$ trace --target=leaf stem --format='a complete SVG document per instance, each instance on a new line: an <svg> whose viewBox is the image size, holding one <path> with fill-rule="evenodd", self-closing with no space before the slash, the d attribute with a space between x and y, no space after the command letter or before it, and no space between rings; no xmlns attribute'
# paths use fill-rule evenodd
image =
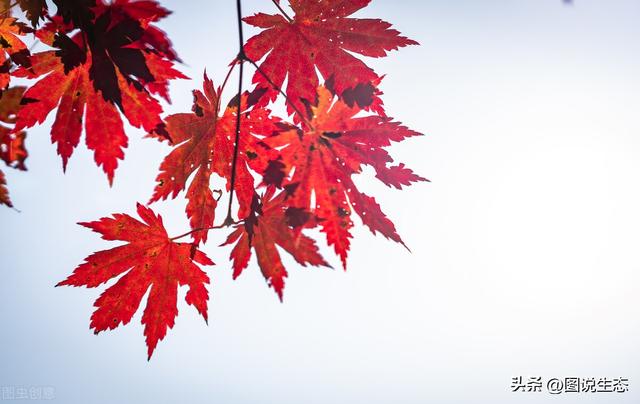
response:
<svg viewBox="0 0 640 404"><path fill-rule="evenodd" d="M280 5L278 1L276 0L272 0L272 1L277 8L278 8L281 13L290 23L294 21L293 20L285 11Z"/></svg>
<svg viewBox="0 0 640 404"><path fill-rule="evenodd" d="M227 216L223 224L229 226L233 224L232 211L232 207L235 189L237 160L238 158L241 123L241 103L243 79L244 62L246 58L243 47L244 43L244 39L242 21L242 17L241 0L236 0L238 30L239 48L239 53L237 58L239 63L239 78L237 98L237 105L236 122L234 148L231 170L230 189L229 203L228 205Z"/></svg>
<svg viewBox="0 0 640 404"><path fill-rule="evenodd" d="M224 80L220 88L219 95L223 93L227 83L237 63L237 59L234 59L231 64L230 67L229 71L228 71ZM219 113L220 107L220 100L218 100L217 104L217 111L215 112Z"/></svg>
<svg viewBox="0 0 640 404"><path fill-rule="evenodd" d="M171 241L186 237L200 231L212 230L225 228L231 225L239 224L242 222L240 221L231 221L233 222L228 225L225 223L222 224L217 226L208 227L204 227L193 229L180 235L170 238Z"/></svg>

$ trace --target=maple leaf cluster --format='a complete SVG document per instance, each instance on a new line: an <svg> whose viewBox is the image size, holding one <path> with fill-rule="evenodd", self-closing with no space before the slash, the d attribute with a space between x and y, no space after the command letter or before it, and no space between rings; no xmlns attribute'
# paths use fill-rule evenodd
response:
<svg viewBox="0 0 640 404"><path fill-rule="evenodd" d="M150 359L158 343L175 324L178 287L187 286L186 300L207 320L209 278L200 266L214 264L201 250L213 229L230 231L224 244L231 247L230 259L234 280L247 268L253 254L266 281L282 301L287 273L282 255L288 253L300 266L330 266L309 230L318 229L346 270L355 217L373 232L404 245L392 221L386 217L376 199L360 190L353 181L368 165L383 184L398 189L426 179L394 160L386 149L394 143L421 135L386 115L379 87L382 77L357 56L379 58L398 48L418 44L379 19L355 18L351 15L367 6L371 0L290 0L291 16L278 4L278 14L257 13L242 20L262 30L243 45L229 68L239 70L241 82L243 66L254 65L252 85L246 92L241 89L224 106L225 82L217 87L205 72L201 90L194 90L191 111L163 117L159 97L169 101L168 82L186 77L173 67L179 60L166 35L154 24L170 13L153 0L54 0L55 15L45 1L17 1L31 26L7 18L0 26L0 38L8 44L1 55L9 66L0 73L0 84L7 87L12 76L36 81L28 88L5 89L0 100L0 120L11 127L0 127L2 159L10 166L24 170L24 130L42 122L57 108L50 135L65 168L84 131L87 146L111 183L128 142L122 118L154 138L170 143L172 149L162 161L149 204L185 195L189 232L170 238L159 215L138 203L139 220L124 213L81 225L101 234L103 239L124 241L123 245L90 255L61 285L97 287L118 278L97 300L90 326L97 333L129 322L147 295L142 321ZM32 33L51 49L31 55L18 36ZM285 103L288 116L276 117L269 108L277 102ZM0 171L0 201L10 205L3 175ZM216 180L224 185L222 190L213 190ZM190 236L191 242L177 241Z"/></svg>
<svg viewBox="0 0 640 404"><path fill-rule="evenodd" d="M25 161L28 157L28 153L25 147L26 132L15 128L16 116L20 109L25 87L19 86L9 88L11 77L11 70L19 66L30 66L29 51L21 37L33 31L29 27L11 16L9 1L1 1L0 8L4 10L0 22L0 152L0 157L8 167L24 171L26 168ZM0 204L14 207L10 197L4 172L0 169Z"/></svg>
<svg viewBox="0 0 640 404"><path fill-rule="evenodd" d="M119 160L123 159L128 140L124 131L123 116L131 125L166 137L161 116L163 109L157 98L169 100L168 85L170 80L186 77L172 66L178 59L166 34L154 24L171 13L152 0L52 0L57 12L52 14L45 0L19 0L11 4L6 1L2 3L3 17L0 23L0 89L3 95L0 101L1 115L10 117L10 128L5 127L1 130L2 156L7 165L24 170L24 161L28 153L24 147L25 129L44 122L50 113L57 109L51 131L51 139L61 157L64 170L80 140L84 129L86 146L93 152L96 164L102 167L111 183ZM32 36L49 49L31 54L24 41L27 36ZM0 203L11 206L4 176L0 171ZM12 77L24 78L36 81L28 88L21 87L9 88ZM30 25L21 22L11 15L15 6L19 6Z"/></svg>

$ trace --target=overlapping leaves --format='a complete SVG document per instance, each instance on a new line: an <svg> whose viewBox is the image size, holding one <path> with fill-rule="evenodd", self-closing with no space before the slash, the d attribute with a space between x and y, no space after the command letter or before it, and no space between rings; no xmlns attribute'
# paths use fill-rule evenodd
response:
<svg viewBox="0 0 640 404"><path fill-rule="evenodd" d="M122 118L156 138L168 141L172 148L161 164L150 203L174 198L184 191L190 231L174 238L168 236L160 216L140 204L136 209L142 221L125 214L81 224L101 234L105 240L122 240L126 244L90 255L61 285L96 287L112 281L96 302L90 325L96 333L129 323L148 291L142 320L149 358L176 320L178 286L188 286L186 301L207 318L209 278L198 265L214 264L198 249L209 240L211 230L232 227L224 245L232 246L230 256L234 279L246 270L253 255L267 283L282 300L290 260L302 266L330 267L310 229L319 229L346 269L355 215L372 231L404 245L395 226L382 211L376 199L358 189L352 180L368 165L385 185L399 189L424 179L390 157L388 146L419 134L385 115L378 87L382 77L357 57L385 57L389 51L415 43L379 19L351 17L371 0L289 1L294 16L257 13L243 21L264 30L248 41L231 64L232 69L247 61L257 66L251 91L239 91L223 109L224 86L216 88L205 73L202 90L195 90L192 111L160 118L162 109L156 97L168 99L168 81L185 77L172 66L179 60L166 35L154 25L170 13L153 0L54 0L57 15L49 17L45 1L18 1L34 28L42 24L35 35L54 50L36 53L24 63L7 51L15 70L12 75L38 80L23 96L14 127L9 130L18 145L18 131L42 123L53 110L58 110L50 133L65 168L84 131L86 144L111 181L128 144ZM285 102L292 122L273 116L267 105L278 100ZM4 176L0 171L0 202L9 203ZM191 235L192 243L176 241ZM228 194L224 208L218 199Z"/></svg>
<svg viewBox="0 0 640 404"><path fill-rule="evenodd" d="M304 235L290 226L285 200L287 196L284 192L274 197L275 187L269 187L266 193L260 198L254 195L251 215L228 237L224 245L235 244L230 256L233 261L233 278L237 278L248 265L254 249L258 264L265 279L282 300L285 279L288 275L281 258L277 246L291 255L301 266L330 266L320 254L314 240Z"/></svg>
<svg viewBox="0 0 640 404"><path fill-rule="evenodd" d="M211 175L215 174L225 180L227 192L231 188L232 163L234 148L234 135L238 111L237 99L232 101L219 117L221 88L215 89L213 82L205 74L203 91L195 90L192 112L176 114L166 117L165 128L176 147L162 162L151 202L170 197L174 198L186 188L189 178L193 175L187 194L188 203L186 209L194 234L194 242L206 242L209 228L213 226L217 202L210 187ZM279 119L270 116L270 111L263 108L252 108L248 93L241 97L240 112L242 116L240 128L240 148L242 152L235 168L235 189L240 205L238 214L242 217L248 215L255 188L254 180L248 166L258 167L259 160L250 156L257 156L256 148L264 149L256 144L255 135L269 135L278 129Z"/></svg>
<svg viewBox="0 0 640 404"><path fill-rule="evenodd" d="M24 171L26 170L25 161L28 155L25 145L26 132L22 131L15 131L12 127L15 122L15 116L19 109L22 96L25 90L25 87L13 87L3 91L0 96L0 157L8 167ZM13 207L9 194L5 175L0 169L0 203L10 207Z"/></svg>
<svg viewBox="0 0 640 404"><path fill-rule="evenodd" d="M286 204L303 212L308 211L320 219L319 225L346 268L352 226L351 214L354 210L373 233L377 232L394 241L404 244L391 221L384 215L375 199L359 191L351 179L352 175L362 172L363 164L374 168L377 178L387 185L399 188L425 179L417 175L402 164L392 166L393 160L384 148L391 144L419 134L386 117L377 116L355 117L361 110L356 105L349 107L342 99L336 99L326 87L318 87L316 97L317 105L310 106L309 129L296 128L276 133L262 141L270 147L279 150L286 173L294 172L284 183L288 196Z"/></svg>
<svg viewBox="0 0 640 404"><path fill-rule="evenodd" d="M52 142L56 144L65 169L69 159L78 145L84 128L87 147L94 152L95 162L102 167L111 183L120 159L124 159L124 150L128 144L121 116L125 117L132 126L162 133L161 106L155 96L168 97L167 87L169 80L186 77L172 67L172 60L176 58L167 38L151 24L169 13L154 1L132 1L120 0L110 4L101 2L90 8L85 4L85 8L63 7L58 9L60 17L55 17L38 32L39 39L56 49L31 55L30 66L18 69L13 75L39 80L26 91L16 125L17 131L43 122L52 110L58 108L51 132Z"/></svg>
<svg viewBox="0 0 640 404"><path fill-rule="evenodd" d="M284 15L259 13L244 19L249 24L264 29L261 33L249 39L245 47L246 56L256 62L264 58L260 66L260 72L255 73L253 80L258 86L268 89L267 99L274 100L278 95L278 90L270 84L281 87L287 78L286 94L290 100L289 112L293 113L295 105L299 111L303 109L302 100L312 100L320 82L316 68L326 80L331 79L335 90L351 105L356 104L383 114L382 102L379 97L380 92L375 88L381 77L353 54L358 54L369 57L385 57L389 51L418 43L403 36L388 23L379 19L367 19L348 17L368 5L371 0L331 0L315 1L289 0L290 5L295 14L292 18Z"/></svg>

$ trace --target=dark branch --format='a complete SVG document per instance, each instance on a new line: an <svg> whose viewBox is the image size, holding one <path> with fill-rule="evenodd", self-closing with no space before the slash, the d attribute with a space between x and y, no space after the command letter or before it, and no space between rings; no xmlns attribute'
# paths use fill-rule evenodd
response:
<svg viewBox="0 0 640 404"><path fill-rule="evenodd" d="M246 58L243 47L244 43L244 39L242 21L242 17L241 0L236 0L237 10L238 37L239 39L239 52L238 56L239 68L239 78L237 98L236 126L235 130L234 151L231 168L230 193L227 216L223 224L229 226L233 223L232 212L232 208L235 189L237 160L238 160L239 145L241 125L241 105L243 78L243 70L244 62Z"/></svg>
<svg viewBox="0 0 640 404"><path fill-rule="evenodd" d="M230 66L229 71L228 71L222 84L219 91L220 95L223 93L227 83L238 61L237 59L234 59ZM220 100L218 100L216 113L219 113L220 105Z"/></svg>
<svg viewBox="0 0 640 404"><path fill-rule="evenodd" d="M293 22L293 19L286 13L277 0L272 0L272 1L279 10L284 17L290 22Z"/></svg>

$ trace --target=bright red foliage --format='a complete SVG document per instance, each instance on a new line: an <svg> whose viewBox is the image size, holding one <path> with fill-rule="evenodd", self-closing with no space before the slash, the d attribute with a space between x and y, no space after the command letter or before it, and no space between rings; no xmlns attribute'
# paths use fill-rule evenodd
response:
<svg viewBox="0 0 640 404"><path fill-rule="evenodd" d="M289 253L298 264L330 267L308 230L320 229L346 269L353 229L352 213L356 213L369 229L399 243L405 244L374 198L357 189L352 179L368 165L383 184L398 189L425 179L391 158L386 149L392 144L420 134L385 116L379 85L382 78L355 55L383 58L391 50L416 44L380 19L351 17L371 0L288 0L294 14L290 18L276 1L282 15L258 13L243 20L264 30L241 46L230 67L241 71L251 63L258 66L253 77L254 88L238 92L223 108L224 84L217 89L205 73L202 90L194 90L192 112L173 114L161 120L162 109L158 97L169 101L168 82L185 76L173 67L179 59L167 35L154 24L171 13L154 0L53 0L55 15L45 0L2 1L3 7L19 6L34 29L43 21L47 22L35 32L37 39L53 49L31 55L20 37L33 30L5 12L0 28L0 157L9 167L26 170L25 129L41 123L57 108L50 134L65 169L82 136L111 183L128 142L122 117L154 138L170 142L172 149L162 161L150 203L177 197L184 190L190 231L170 239L159 215L138 203L137 211L141 221L123 213L81 224L101 234L103 239L125 241L123 245L89 255L61 285L95 287L113 281L95 302L90 326L97 333L129 323L148 293L142 320L149 358L176 320L178 287L187 286L186 300L207 320L209 276L198 266L214 264L198 247L208 241L210 229L233 228L224 245L233 245L230 257L234 280L248 267L253 253L264 277L282 301L287 271L282 253ZM283 93L292 124L274 116L266 106ZM36 80L30 88L7 88L12 76ZM11 205L4 172L0 170L0 204ZM216 209L225 192L229 195L225 220L217 220ZM193 237L193 243L176 242L187 236ZM221 190L213 190L215 182L222 182Z"/></svg>
<svg viewBox="0 0 640 404"><path fill-rule="evenodd" d="M287 275L276 246L280 247L293 256L298 263L304 266L308 264L315 266L329 266L320 254L314 240L291 228L287 222L285 199L287 194L282 193L274 197L274 188L270 187L258 205L257 195L254 200L254 209L253 216L237 228L228 238L224 245L236 243L230 255L233 262L233 278L237 278L248 265L251 255L251 249L255 250L259 266L269 286L273 287L281 301L283 297L284 279Z"/></svg>
<svg viewBox="0 0 640 404"><path fill-rule="evenodd" d="M278 96L277 89L272 88L265 75L277 86L281 87L287 77L286 94L301 112L304 107L301 100L312 101L319 83L316 67L327 81L331 79L336 92L347 97L350 104L357 103L360 107L383 113L382 103L375 88L381 78L362 61L350 53L371 57L385 57L388 51L418 43L403 36L388 23L379 19L359 19L348 16L367 6L371 0L332 0L316 1L290 0L289 3L296 15L290 21L282 15L274 15L259 13L244 19L247 23L266 30L248 40L244 48L247 56L256 62L267 56L260 66L262 73L256 72L252 80L260 87L268 88L267 99L272 100ZM294 113L290 106L289 113Z"/></svg>
<svg viewBox="0 0 640 404"><path fill-rule="evenodd" d="M24 171L26 170L25 161L28 156L28 153L24 144L26 136L26 132L20 132L16 133L0 125L0 158L9 166Z"/></svg>
<svg viewBox="0 0 640 404"><path fill-rule="evenodd" d="M64 32L65 25L59 20L55 20L39 33L40 39L51 44L58 50L38 53L31 57L32 67L18 69L15 76L41 79L25 92L24 105L18 114L17 130L43 122L51 111L58 107L56 118L52 127L51 136L66 169L68 160L79 143L84 125L87 147L94 152L94 160L103 168L111 184L119 160L124 159L124 150L128 143L119 110L123 113L131 125L144 128L148 132L161 130L161 106L152 94L168 98L167 87L169 80L186 77L172 67L172 62L166 58L175 56L166 37L150 24L168 13L154 2L119 0L112 5L102 4L95 8L95 24L91 26L91 36L81 30L69 38ZM87 38L95 38L86 45ZM54 36L52 30L59 30Z"/></svg>
<svg viewBox="0 0 640 404"><path fill-rule="evenodd" d="M165 119L167 131L176 147L162 162L151 202L170 197L175 198L187 185L188 179L195 173L187 192L188 203L186 209L193 230L200 229L194 233L194 243L206 242L209 228L213 226L217 202L210 187L211 174L215 174L226 180L227 192L230 188L235 127L237 118L237 103L233 101L219 117L221 88L215 89L212 81L205 74L204 79L203 92L195 90L193 112L170 115ZM268 135L277 130L277 120L271 118L269 110L261 108L249 110L248 95L242 97L242 116L240 132L240 148L242 152L235 168L236 172L235 190L240 204L239 216L244 217L248 214L255 189L253 177L248 169L250 165L258 166L251 161L250 156L255 155L254 134Z"/></svg>
<svg viewBox="0 0 640 404"><path fill-rule="evenodd" d="M399 243L403 243L392 222L383 214L374 198L361 193L352 182L351 176L361 172L364 164L374 168L377 178L389 186L398 187L425 180L402 165L392 166L393 160L384 148L391 144L419 134L385 117L376 116L353 117L361 111L357 106L350 107L341 100L335 100L330 91L321 86L317 90L317 106L311 106L310 129L304 130L298 128L280 132L263 140L265 144L280 151L286 172L294 171L293 176L285 181L285 187L290 195L287 201L288 205L312 213L321 219L319 223L329 242L340 257L345 268L353 224L350 216L353 209L374 234L378 232ZM312 206L312 195L316 197Z"/></svg>
<svg viewBox="0 0 640 404"><path fill-rule="evenodd" d="M20 38L20 36L32 31L27 27L15 18L3 16L0 19L0 89L4 89L8 87L11 78L10 71L13 62L18 65L30 67L29 53L28 49Z"/></svg>
<svg viewBox="0 0 640 404"><path fill-rule="evenodd" d="M0 129L0 158L9 167L24 171L26 170L25 160L29 156L24 144L27 133L19 131L17 132L10 127L4 126L8 124L10 125L15 122L15 116L19 109L20 105L20 101L25 90L25 87L12 87L3 91L0 96ZM9 196L4 173L0 170L0 203L10 207L13 206Z"/></svg>
<svg viewBox="0 0 640 404"><path fill-rule="evenodd" d="M10 198L8 190L6 186L7 185L5 177L5 175L0 169L0 204L3 204L7 206L12 207L13 205Z"/></svg>
<svg viewBox="0 0 640 404"><path fill-rule="evenodd" d="M22 170L26 170L25 161L28 155L24 143L26 133L17 131L9 127L3 125L8 124L10 125L15 123L15 114L19 111L21 99L26 87L13 87L3 91L0 95L0 126L0 157L8 166Z"/></svg>
<svg viewBox="0 0 640 404"><path fill-rule="evenodd" d="M101 234L104 240L119 240L129 242L124 245L92 254L65 280L56 285L96 287L123 274L115 284L106 289L95 303L96 309L92 315L90 327L97 333L129 322L137 310L144 295L150 289L142 320L144 326L149 359L158 343L164 337L168 329L173 327L177 313L177 286L187 285L189 289L185 299L187 303L194 306L207 321L208 292L204 284L209 284L209 277L196 264L213 265L212 261L202 252L193 249L191 244L174 242L168 237L161 218L148 208L138 204L137 210L142 222L126 214L114 214L112 218L104 218L98 221L80 224Z"/></svg>

